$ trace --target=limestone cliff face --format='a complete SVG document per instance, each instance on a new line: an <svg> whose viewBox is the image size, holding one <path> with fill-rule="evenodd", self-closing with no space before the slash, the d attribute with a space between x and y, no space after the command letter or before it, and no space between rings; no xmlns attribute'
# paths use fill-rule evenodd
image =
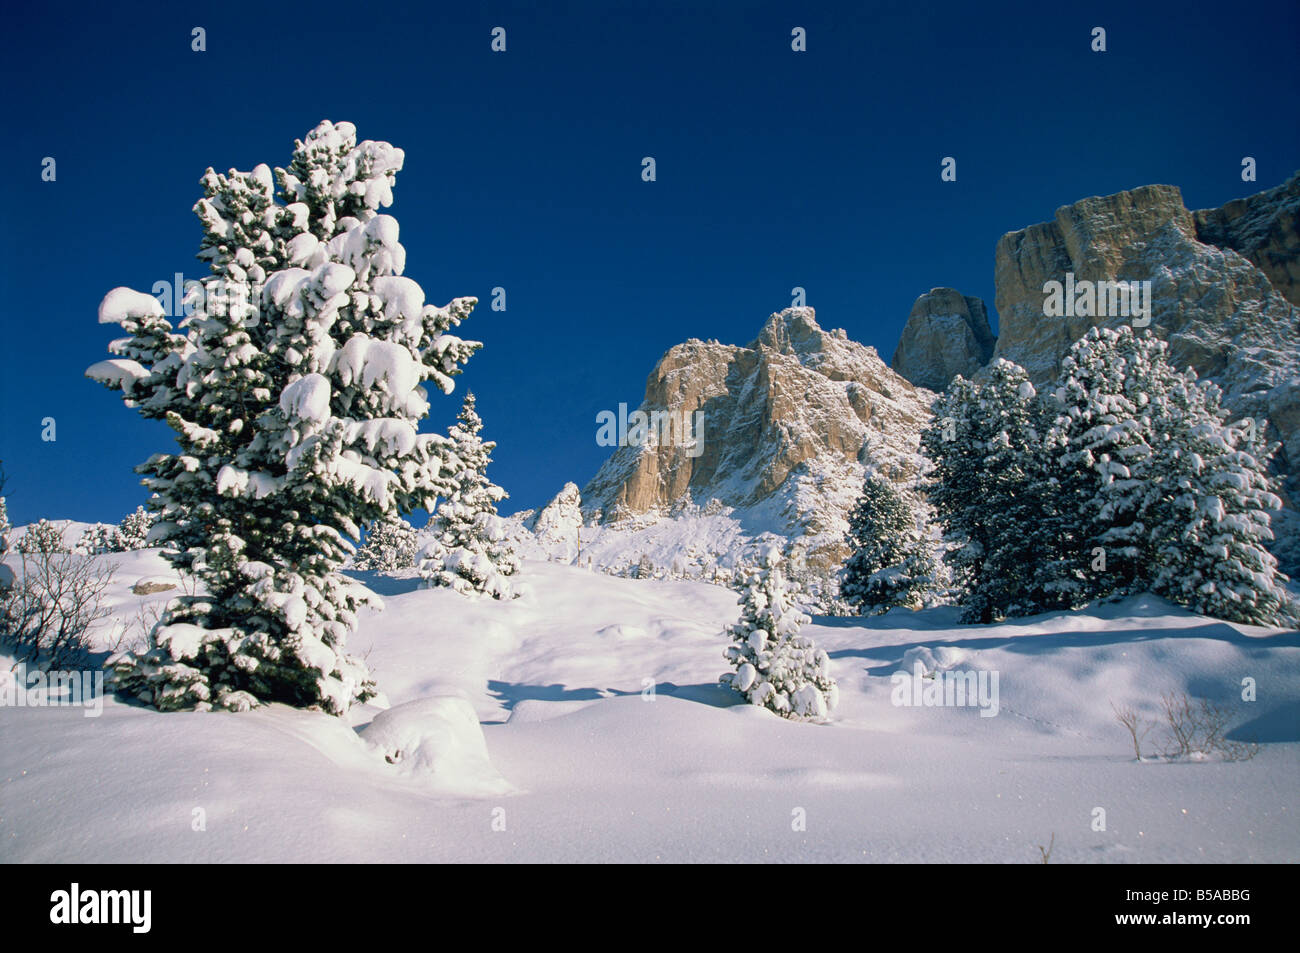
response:
<svg viewBox="0 0 1300 953"><path fill-rule="evenodd" d="M1220 208L1198 211L1194 215L1198 238L1201 242L1235 250L1261 269L1274 287L1293 304L1300 306L1300 172L1282 185L1245 198L1232 201Z"/></svg>
<svg viewBox="0 0 1300 953"><path fill-rule="evenodd" d="M995 339L989 324L986 306L981 298L965 296L952 288L936 288L918 298L912 309L891 362L892 369L915 385L937 391L942 390L958 375L970 378L989 361L994 351Z"/></svg>
<svg viewBox="0 0 1300 953"><path fill-rule="evenodd" d="M1295 268L1295 179L1286 186L1211 212L1194 214L1185 208L1178 188L1158 184L1104 197L1088 198L1057 210L1054 220L1005 235L997 245L995 258L999 328L996 354L1022 365L1039 385L1053 378L1067 349L1092 326L1131 323L1131 316L1045 317L1043 283L1064 282L1069 272L1078 280L1151 281L1151 327L1169 343L1171 360L1178 366L1190 366L1224 388L1228 406L1242 415L1268 416L1283 445L1280 468L1293 474L1300 460L1300 393L1295 384L1300 372L1300 312L1247 253L1254 255L1286 283ZM1245 252L1203 240L1208 237L1238 244Z"/></svg>
<svg viewBox="0 0 1300 953"><path fill-rule="evenodd" d="M843 527L844 514L858 490L867 456L900 480L916 473L918 436L928 417L933 394L916 387L889 369L873 349L848 340L843 330L825 332L817 325L812 308L790 308L771 316L755 341L745 347L691 340L670 349L649 375L641 411L703 421L698 445L666 444L618 447L581 493L587 518L609 523L647 514L668 514L685 504L734 507L763 515L761 528L792 537L825 536L817 545L831 546Z"/></svg>

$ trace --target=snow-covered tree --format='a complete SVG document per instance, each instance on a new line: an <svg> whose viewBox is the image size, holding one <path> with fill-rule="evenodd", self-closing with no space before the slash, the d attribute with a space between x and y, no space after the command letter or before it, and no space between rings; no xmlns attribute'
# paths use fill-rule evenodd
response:
<svg viewBox="0 0 1300 953"><path fill-rule="evenodd" d="M127 515L118 526L116 540L118 547L123 551L131 551L145 548L149 545L149 534L156 521L156 517L141 506L132 513Z"/></svg>
<svg viewBox="0 0 1300 953"><path fill-rule="evenodd" d="M146 548L148 535L156 518L142 507L137 507L136 511L124 518L121 524L115 526L111 524L95 523L87 528L74 548L74 552L93 555L106 553L131 551Z"/></svg>
<svg viewBox="0 0 1300 953"><path fill-rule="evenodd" d="M841 572L839 596L862 615L880 613L894 607L922 608L926 597L935 587L935 567L928 537L920 523L917 505L889 480L875 473L868 473L859 499L849 518L849 529L846 541L851 551Z"/></svg>
<svg viewBox="0 0 1300 953"><path fill-rule="evenodd" d="M999 358L989 365L980 384L977 411L987 442L984 447L986 528L981 586L967 602L968 611L987 622L987 615L1017 616L1040 612L1070 604L1053 577L1045 579L1040 568L1053 560L1060 538L1058 493L1045 463L1044 438L1047 422L1042 401L1023 367Z"/></svg>
<svg viewBox="0 0 1300 953"><path fill-rule="evenodd" d="M1265 467L1275 448L1266 446L1261 429L1229 421L1221 406L1222 391L1211 382L1198 382L1190 368L1178 377L1166 395L1163 412L1156 418L1157 432L1164 438L1155 445L1154 462L1159 466L1164 490L1150 517L1154 566L1151 590L1201 614L1252 624L1300 627L1300 607L1284 586L1287 580L1265 543L1273 538L1270 516L1282 507Z"/></svg>
<svg viewBox="0 0 1300 953"><path fill-rule="evenodd" d="M385 142L357 141L352 124L323 122L297 145L289 168L203 176L204 198L194 207L205 229L199 253L212 272L186 295L187 317L173 329L155 299L123 288L109 293L100 309L100 322L120 323L130 336L111 345L118 358L95 365L87 373L115 388L146 417L165 419L176 433L179 453L155 455L141 467L160 521L153 534L172 564L201 578L208 594L177 599L153 633L148 651L128 657L118 666L118 686L160 708L244 708L266 700L340 713L375 692L364 662L346 655L345 642L361 605L379 603L365 587L338 572L364 525L432 504L450 488L453 456L447 438L416 432L429 407L424 381L450 393L453 377L479 346L449 334L478 302L463 297L442 308L426 305L420 285L401 275L406 263L396 220L383 213L404 153Z"/></svg>
<svg viewBox="0 0 1300 953"><path fill-rule="evenodd" d="M659 575L659 569L652 558L647 554L641 553L635 563L629 565L627 572L628 578L641 579L653 579Z"/></svg>
<svg viewBox="0 0 1300 953"><path fill-rule="evenodd" d="M2 461L0 461L0 557L4 556L10 549L10 535L12 528L8 517L4 491L7 480Z"/></svg>
<svg viewBox="0 0 1300 953"><path fill-rule="evenodd" d="M465 593L483 593L499 599L513 596L509 578L517 573L520 564L506 536L504 523L497 515L496 504L508 497L504 489L492 483L486 474L496 442L481 440L482 421L477 412L474 394L467 393L456 424L451 427L449 436L457 467L451 481L452 487L428 522L434 537L425 548L421 565L422 576L427 587L448 586Z"/></svg>
<svg viewBox="0 0 1300 953"><path fill-rule="evenodd" d="M62 531L53 523L45 519L40 519L35 524L29 525L17 541L16 548L19 553L30 555L46 555L58 553L64 553L68 551L63 539Z"/></svg>
<svg viewBox="0 0 1300 953"><path fill-rule="evenodd" d="M741 617L728 631L732 641L723 655L737 671L723 674L719 683L742 693L750 704L765 707L785 717L825 719L838 701L838 689L830 673L830 660L824 651L817 649L812 639L800 633L811 620L795 604L782 572L780 551L773 547L741 576Z"/></svg>
<svg viewBox="0 0 1300 953"><path fill-rule="evenodd" d="M1041 412L1035 391L1023 369L1008 361L996 360L980 384L957 377L933 406L934 420L922 435L922 447L933 465L928 477L927 496L950 547L944 557L963 596L966 621L989 622L1003 615L1038 611L1059 598L1038 585L1036 574L1050 540L1038 528L1054 511L1055 504L1042 470Z"/></svg>
<svg viewBox="0 0 1300 953"><path fill-rule="evenodd" d="M1151 578L1149 539L1151 528L1142 516L1162 492L1151 452L1157 440L1155 416L1169 386L1177 375L1161 356L1164 345L1148 332L1140 337L1127 327L1116 330L1096 327L1075 343L1062 362L1061 373L1049 396L1056 417L1046 434L1045 456L1059 506L1050 530L1059 541L1054 560L1044 565L1045 574L1069 589L1074 605L1092 598L1123 595L1147 589Z"/></svg>
<svg viewBox="0 0 1300 953"><path fill-rule="evenodd" d="M1262 444L1262 429L1230 425L1219 388L1188 370L1178 372L1167 360L1167 345L1150 333L1121 329L1093 329L1070 349L1054 394L1056 418L1046 441L1060 507L1057 534L1064 541L1054 573L1079 580L1075 601L1125 595L1150 589L1198 612L1255 624L1295 624L1295 608L1265 542L1272 538L1270 514L1281 507L1266 471L1271 449ZM1064 517L1075 513L1073 527Z"/></svg>
<svg viewBox="0 0 1300 953"><path fill-rule="evenodd" d="M391 572L415 566L419 545L417 531L403 519L394 518L377 521L368 528L365 543L357 551L352 564L354 569L382 572Z"/></svg>
<svg viewBox="0 0 1300 953"><path fill-rule="evenodd" d="M74 553L86 555L96 555L120 551L118 543L118 527L103 523L96 523L87 527L73 549Z"/></svg>

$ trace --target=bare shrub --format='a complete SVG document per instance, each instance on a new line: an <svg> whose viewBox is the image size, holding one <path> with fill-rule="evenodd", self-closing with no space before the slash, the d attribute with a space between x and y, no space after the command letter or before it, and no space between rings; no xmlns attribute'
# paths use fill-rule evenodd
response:
<svg viewBox="0 0 1300 953"><path fill-rule="evenodd" d="M1136 710L1131 707L1118 708L1112 701L1111 706L1119 723L1128 730L1134 748L1135 758L1139 761L1143 760L1140 744L1142 740L1150 730L1152 726L1144 723Z"/></svg>
<svg viewBox="0 0 1300 953"><path fill-rule="evenodd" d="M84 662L91 649L90 628L109 615L103 597L112 581L116 567L95 558L73 555L42 544L30 551L20 549L16 557L17 576L12 587L0 592L0 642L17 657L17 662L48 669L71 667Z"/></svg>
<svg viewBox="0 0 1300 953"><path fill-rule="evenodd" d="M1162 694L1161 703L1169 738L1165 757L1218 756L1227 761L1249 760L1259 752L1259 744L1231 741L1226 738L1230 716L1226 709L1205 699L1195 706L1185 692Z"/></svg>
<svg viewBox="0 0 1300 953"><path fill-rule="evenodd" d="M142 654L147 649L148 637L166 614L167 604L141 600L133 616L128 619L120 618L117 636L106 646L110 661L130 653Z"/></svg>

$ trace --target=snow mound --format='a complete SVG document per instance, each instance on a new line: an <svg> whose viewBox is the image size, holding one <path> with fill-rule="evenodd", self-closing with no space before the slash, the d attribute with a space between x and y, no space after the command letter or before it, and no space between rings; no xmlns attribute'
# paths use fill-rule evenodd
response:
<svg viewBox="0 0 1300 953"><path fill-rule="evenodd" d="M924 646L916 646L909 649L904 653L901 668L909 674L914 671L915 664L919 662L927 674L951 670L964 661L968 654L964 649L949 645L939 645L934 647Z"/></svg>
<svg viewBox="0 0 1300 953"><path fill-rule="evenodd" d="M464 796L511 794L515 790L491 765L484 736L474 709L468 701L458 696L434 696L398 705L379 714L361 733L363 740L403 773L429 784L441 793L453 793Z"/></svg>

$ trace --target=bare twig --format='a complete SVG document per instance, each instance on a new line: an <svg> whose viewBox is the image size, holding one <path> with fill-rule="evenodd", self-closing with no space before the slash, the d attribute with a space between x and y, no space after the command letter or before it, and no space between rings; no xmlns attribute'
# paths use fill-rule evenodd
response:
<svg viewBox="0 0 1300 953"><path fill-rule="evenodd" d="M1119 709L1112 701L1111 706L1119 723L1127 729L1130 735L1135 754L1135 758L1139 761L1143 760L1140 745L1141 741L1150 730L1151 726L1144 724L1136 710L1128 706Z"/></svg>

